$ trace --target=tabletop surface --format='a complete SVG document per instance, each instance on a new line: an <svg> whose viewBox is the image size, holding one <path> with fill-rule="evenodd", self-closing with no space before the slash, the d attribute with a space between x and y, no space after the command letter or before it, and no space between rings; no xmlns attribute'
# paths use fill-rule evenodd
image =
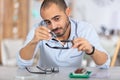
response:
<svg viewBox="0 0 120 80"><path fill-rule="evenodd" d="M0 76L0 80L77 80L74 78L69 78L70 71L71 72L72 72L76 70L76 68L72 67L64 67L60 68L59 67L60 71L59 73L45 74L34 74L30 73L27 71L25 70L27 69L19 69L16 67L6 67L0 66L0 72L1 70ZM113 67L108 69L104 69L90 68L89 67L85 69L87 69L87 70L92 72L91 76L89 77L91 78L85 79L84 80L120 80L120 67ZM79 78L79 80L83 80L82 78Z"/></svg>

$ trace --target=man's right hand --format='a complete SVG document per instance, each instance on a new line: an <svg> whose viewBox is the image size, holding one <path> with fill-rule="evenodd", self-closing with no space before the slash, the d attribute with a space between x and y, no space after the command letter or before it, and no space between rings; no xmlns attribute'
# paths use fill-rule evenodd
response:
<svg viewBox="0 0 120 80"><path fill-rule="evenodd" d="M33 40L34 42L38 42L42 40L47 40L51 39L51 37L50 30L46 27L43 26L36 28L35 33Z"/></svg>
<svg viewBox="0 0 120 80"><path fill-rule="evenodd" d="M46 27L42 26L37 28L36 28L35 32L34 37L32 40L32 41L29 42L25 47L20 50L20 55L22 59L29 60L32 58L35 50L35 48L38 42L42 40L49 40L51 37L50 30Z"/></svg>

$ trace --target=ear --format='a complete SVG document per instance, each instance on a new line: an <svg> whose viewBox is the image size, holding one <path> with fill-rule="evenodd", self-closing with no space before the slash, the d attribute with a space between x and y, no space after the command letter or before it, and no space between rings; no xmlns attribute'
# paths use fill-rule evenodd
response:
<svg viewBox="0 0 120 80"><path fill-rule="evenodd" d="M65 13L66 11L66 15L69 16L71 15L71 9L68 7L67 6Z"/></svg>

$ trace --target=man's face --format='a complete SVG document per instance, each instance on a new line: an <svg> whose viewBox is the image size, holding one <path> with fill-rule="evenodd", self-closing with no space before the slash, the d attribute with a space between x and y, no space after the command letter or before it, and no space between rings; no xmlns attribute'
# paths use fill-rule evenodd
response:
<svg viewBox="0 0 120 80"><path fill-rule="evenodd" d="M66 8L66 11L64 11L61 9L55 4L51 4L50 7L43 9L41 9L41 15L44 20L47 24L49 29L54 32L57 36L58 37L62 37L65 33L69 25L69 20L68 15L69 17L69 13Z"/></svg>

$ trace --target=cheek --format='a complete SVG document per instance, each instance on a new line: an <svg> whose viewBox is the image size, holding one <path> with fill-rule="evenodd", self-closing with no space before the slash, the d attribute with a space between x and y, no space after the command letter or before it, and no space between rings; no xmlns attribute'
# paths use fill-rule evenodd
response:
<svg viewBox="0 0 120 80"><path fill-rule="evenodd" d="M56 25L56 28L63 28L64 27L64 23L61 21L62 22L58 22Z"/></svg>
<svg viewBox="0 0 120 80"><path fill-rule="evenodd" d="M59 26L64 27L65 27L66 23L66 21L61 21L59 25Z"/></svg>

